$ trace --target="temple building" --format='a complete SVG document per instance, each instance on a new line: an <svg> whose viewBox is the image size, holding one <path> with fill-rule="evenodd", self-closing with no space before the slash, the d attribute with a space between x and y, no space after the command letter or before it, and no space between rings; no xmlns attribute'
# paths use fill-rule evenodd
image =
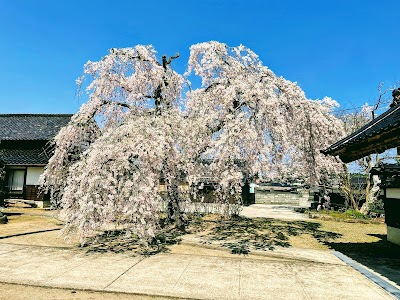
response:
<svg viewBox="0 0 400 300"><path fill-rule="evenodd" d="M389 110L379 116L358 130L322 151L326 155L338 156L343 162L347 163L361 158L374 153L381 153L389 149L400 147L400 89L397 89L392 92L393 97L393 101ZM387 225L387 240L400 245L400 164L389 164L379 163L370 173L379 175L381 182L381 191L384 204L385 214L385 221Z"/></svg>

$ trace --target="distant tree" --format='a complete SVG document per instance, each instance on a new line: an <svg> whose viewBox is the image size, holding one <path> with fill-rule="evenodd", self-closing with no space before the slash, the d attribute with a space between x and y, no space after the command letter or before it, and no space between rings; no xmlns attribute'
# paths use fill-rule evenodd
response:
<svg viewBox="0 0 400 300"><path fill-rule="evenodd" d="M352 185L351 176L349 169L348 164L343 163L343 171L340 175L340 190L344 195L347 203L350 204L353 209L357 211L359 210L359 204L363 199L365 200L367 190L369 191L370 182L369 175L370 170L372 167L372 156L368 155L367 157L357 160L357 164L364 172L367 187L363 186L360 188ZM343 121L345 133L349 135L357 130L367 123L372 119L372 107L366 103L359 109L354 109L351 111L343 111L338 113L338 117Z"/></svg>
<svg viewBox="0 0 400 300"><path fill-rule="evenodd" d="M239 203L241 188L246 180L256 175L265 178L276 178L301 176L311 183L319 182L322 173L337 171L338 163L333 159L324 157L319 151L335 141L342 133L342 123L330 113L337 104L333 99L309 100L296 84L276 75L261 63L256 54L244 46L232 47L216 42L208 42L191 46L186 76L199 76L202 81L201 88L185 88L188 78L173 71L171 61L179 56L163 56L160 63L152 46L137 46L133 48L111 49L110 53L98 62L88 62L85 66L84 76L78 80L79 86L86 77L92 78L88 88L90 99L55 138L55 152L48 165L42 178L43 186L51 192L53 202L61 208L66 220L65 233L76 232L83 240L113 224L146 240L153 237L159 228L158 224L161 198L158 192L161 178L166 185L168 219L181 229L184 224L183 201L188 201L179 185L182 177L193 187L193 195L206 174L216 182L216 201L224 204Z"/></svg>
<svg viewBox="0 0 400 300"><path fill-rule="evenodd" d="M365 177L365 184L358 185L351 182L351 175L347 164L343 164L343 171L340 175L341 179L341 189L347 201L352 207L354 210L358 211L360 202L364 203L361 208L360 211L365 214L369 213L370 209L369 209L376 200L379 189L377 185L380 181L376 178L373 180L370 175L371 169L380 161L381 157L377 154L371 154L355 161L356 164L363 173ZM361 107L353 109L349 111L342 111L337 113L338 118L342 120L344 125L344 129L347 136L359 129L366 124L371 121L376 117L376 112L382 104L388 104L390 101L384 97L388 92L394 89L393 87L385 87L382 82L378 87L379 96L374 105L369 105L366 103Z"/></svg>

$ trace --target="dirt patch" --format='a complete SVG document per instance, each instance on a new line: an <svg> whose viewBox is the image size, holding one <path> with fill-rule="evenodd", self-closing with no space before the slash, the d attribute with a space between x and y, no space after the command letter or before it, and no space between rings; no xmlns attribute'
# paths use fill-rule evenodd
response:
<svg viewBox="0 0 400 300"><path fill-rule="evenodd" d="M152 254L163 251L179 251L183 248L179 244L181 240L205 246L203 252L211 252L215 254L222 255L223 250L239 254L248 254L252 251L272 251L276 248L294 248L323 250L336 249L344 244L371 243L378 243L386 232L386 225L381 223L359 223L339 222L334 220L314 219L299 221L259 218L246 218L240 217L229 219L214 214L204 216L194 215L190 217L190 221L188 225L186 234L175 230L171 230L156 237L155 242L148 250ZM78 247L77 241L68 244L60 234L63 223L55 218L55 212L42 209L11 207L4 210L9 216L9 223L0 226L0 242L28 245L59 247ZM136 238L115 231L105 233L88 247L82 249L86 251L101 252L140 252ZM222 252L215 252L206 245L219 246Z"/></svg>
<svg viewBox="0 0 400 300"><path fill-rule="evenodd" d="M226 219L218 215L208 215L204 216L191 216L186 235L173 230L158 236L155 244L150 252L168 251L171 246L179 243L181 239L205 245L216 245L233 253L248 254L253 250L270 251L277 247L285 248L292 247L305 249L328 250L330 242L341 243L373 243L380 240L377 236L386 234L386 225L379 223L356 223L340 222L332 220L312 219L305 221L286 221L277 219L255 218L251 219L240 217L232 219ZM63 223L55 218L55 212L41 209L27 208L9 208L4 211L9 214L9 224L1 225L0 230L0 242L29 245L60 247L74 247L78 245L77 241L68 244L60 234ZM115 231L106 233L85 250L97 252L113 252L138 251L137 240L133 237L128 237ZM10 237L1 239L6 236Z"/></svg>
<svg viewBox="0 0 400 300"><path fill-rule="evenodd" d="M72 247L76 245L66 243L60 233L63 226L63 222L55 218L56 212L48 210L35 208L30 208L23 206L10 206L2 211L7 215L9 222L0 226L0 243L9 243L27 245L58 247Z"/></svg>
<svg viewBox="0 0 400 300"><path fill-rule="evenodd" d="M306 249L325 250L329 250L329 247L319 241L309 234L299 234L301 235L294 236L290 236L289 238L289 242L291 246L291 247L295 248Z"/></svg>
<svg viewBox="0 0 400 300"><path fill-rule="evenodd" d="M19 235L31 232L42 231L62 228L63 224L59 221L53 218L42 216L37 216L27 215L22 214L22 215L8 215L9 222L7 224L1 225L0 230L0 237L3 237L13 235Z"/></svg>
<svg viewBox="0 0 400 300"><path fill-rule="evenodd" d="M229 249L232 253L243 254L247 254L254 250L259 251L272 251L279 247L284 248L292 247L294 243L302 248L325 249L319 242L322 242L340 237L340 233L330 231L321 229L321 224L317 222L299 221L287 221L275 219L235 217L229 220L224 220L216 222L212 222L208 221L209 225L205 231L201 231L189 238L200 243L215 245ZM302 236L302 243L300 243L300 236Z"/></svg>
<svg viewBox="0 0 400 300"><path fill-rule="evenodd" d="M60 228L55 230L48 231L42 232L37 232L16 236L0 239L0 243L6 243L22 245L29 245L49 247L66 248L74 248L78 246L77 242L73 243L65 241L64 237L61 234Z"/></svg>
<svg viewBox="0 0 400 300"><path fill-rule="evenodd" d="M379 241L379 238L374 235L386 235L386 225L382 223L359 223L347 222L331 220L314 220L312 221L321 224L321 229L334 232L342 234L341 236L335 239L335 242L342 243L373 243Z"/></svg>

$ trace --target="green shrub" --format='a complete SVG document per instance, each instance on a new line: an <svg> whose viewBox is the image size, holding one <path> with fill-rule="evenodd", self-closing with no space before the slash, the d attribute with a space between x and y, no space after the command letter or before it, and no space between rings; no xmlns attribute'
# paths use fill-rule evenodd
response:
<svg viewBox="0 0 400 300"><path fill-rule="evenodd" d="M384 204L382 200L383 199L379 199L369 204L369 209L371 213L384 213Z"/></svg>
<svg viewBox="0 0 400 300"><path fill-rule="evenodd" d="M357 211L355 211L351 209L347 210L343 213L343 214L350 217L357 219L366 219L369 218L365 215Z"/></svg>

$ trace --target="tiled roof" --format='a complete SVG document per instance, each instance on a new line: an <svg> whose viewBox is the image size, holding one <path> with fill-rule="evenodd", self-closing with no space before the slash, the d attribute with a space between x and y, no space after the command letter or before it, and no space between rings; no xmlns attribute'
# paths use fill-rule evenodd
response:
<svg viewBox="0 0 400 300"><path fill-rule="evenodd" d="M350 162L373 153L380 153L388 149L400 146L400 105L396 105L391 108L358 130L341 140L321 152L325 154L329 154L334 156L338 155L344 162Z"/></svg>
<svg viewBox="0 0 400 300"><path fill-rule="evenodd" d="M48 163L49 158L46 152L42 149L0 149L0 160L2 161L7 165L44 165Z"/></svg>
<svg viewBox="0 0 400 300"><path fill-rule="evenodd" d="M63 127L70 121L72 114L0 114L0 140L51 140L59 131Z"/></svg>

